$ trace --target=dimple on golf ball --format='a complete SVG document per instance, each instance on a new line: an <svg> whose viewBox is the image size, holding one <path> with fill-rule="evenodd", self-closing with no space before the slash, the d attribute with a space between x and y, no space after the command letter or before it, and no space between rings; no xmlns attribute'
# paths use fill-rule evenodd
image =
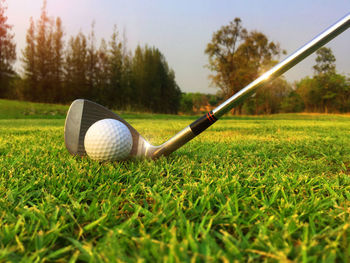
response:
<svg viewBox="0 0 350 263"><path fill-rule="evenodd" d="M126 159L129 155L132 148L133 141L131 133L127 126L123 123L117 120L113 119L104 119L94 123L87 131L84 140L84 145L88 156L92 159L100 161L108 161L121 160Z"/></svg>

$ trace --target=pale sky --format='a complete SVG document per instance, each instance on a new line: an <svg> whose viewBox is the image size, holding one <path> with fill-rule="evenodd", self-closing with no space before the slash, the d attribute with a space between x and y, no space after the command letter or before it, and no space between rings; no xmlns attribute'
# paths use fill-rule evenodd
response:
<svg viewBox="0 0 350 263"><path fill-rule="evenodd" d="M176 76L176 80L182 90L186 92L216 93L217 89L210 86L208 78L210 72L204 67L208 62L208 57L203 53L214 31L227 24L236 17L241 17L245 29L262 31L270 40L275 41L290 54L310 40L319 33L345 15L350 12L350 0L344 0L249 0L245 1L231 0L95 0L48 0L48 12L50 16L62 18L66 41L70 35L76 35L80 30L87 34L90 30L92 21L95 21L95 29L97 38L109 38L113 30L113 25L117 25L121 31L125 30L128 41L129 49L134 50L138 44L146 44L157 47L165 56L170 67L174 69ZM13 27L19 57L25 44L25 37L31 15L36 21L41 13L42 0L7 0L8 8L7 14L9 22ZM337 60L336 65L339 72L350 76L350 28L328 44L332 49ZM305 76L313 73L312 68L315 58L314 54L284 74L289 81L298 80Z"/></svg>

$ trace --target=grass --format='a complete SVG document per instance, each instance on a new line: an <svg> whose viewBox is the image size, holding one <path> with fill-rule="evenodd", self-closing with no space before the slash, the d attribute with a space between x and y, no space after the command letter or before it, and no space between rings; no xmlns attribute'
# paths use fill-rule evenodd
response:
<svg viewBox="0 0 350 263"><path fill-rule="evenodd" d="M0 119L24 119L22 118L31 119L36 119L40 118L51 119L60 119L65 118L66 113L69 107L65 105L50 104L38 103L26 102L11 100L0 99Z"/></svg>
<svg viewBox="0 0 350 263"><path fill-rule="evenodd" d="M261 117L228 117L218 122L204 133L168 157L155 160L139 160L101 164L85 158L72 158L65 149L63 134L64 118L54 118L39 112L46 109L31 103L40 119L25 116L21 120L18 110L13 109L13 119L7 116L0 104L0 188L0 261L44 262L107 262L111 261L188 262L218 261L225 262L350 262L350 117L329 115L298 115L292 114ZM153 143L161 143L191 122L194 117L161 115L140 115L130 114L125 116L136 129ZM28 106L18 103L18 108L24 109Z"/></svg>

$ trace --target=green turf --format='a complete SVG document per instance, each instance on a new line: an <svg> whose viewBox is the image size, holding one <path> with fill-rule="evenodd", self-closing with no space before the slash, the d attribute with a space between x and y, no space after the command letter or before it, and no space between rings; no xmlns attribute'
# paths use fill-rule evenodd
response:
<svg viewBox="0 0 350 263"><path fill-rule="evenodd" d="M167 158L100 164L91 160L71 157L64 147L63 130L64 119L0 119L0 261L45 262L112 262L116 261L177 262L201 262L205 261L238 262L346 262L350 256L350 117L326 115L278 115L263 117L226 118ZM134 127L153 143L161 143L191 122L193 117L145 115L125 115Z"/></svg>
<svg viewBox="0 0 350 263"><path fill-rule="evenodd" d="M50 104L38 103L26 102L11 100L0 99L0 119L20 119L24 118L29 119L43 118L50 119L65 118L66 113L69 107L65 105Z"/></svg>

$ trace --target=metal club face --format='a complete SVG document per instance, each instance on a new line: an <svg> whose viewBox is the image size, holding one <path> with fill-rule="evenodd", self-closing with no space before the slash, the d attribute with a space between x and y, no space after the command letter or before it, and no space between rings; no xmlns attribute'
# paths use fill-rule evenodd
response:
<svg viewBox="0 0 350 263"><path fill-rule="evenodd" d="M154 146L148 143L132 126L119 116L106 108L96 103L82 99L75 100L70 107L66 118L65 127L65 143L68 150L71 154L82 156L86 154L84 146L84 138L87 131L92 124L102 119L109 118L119 120L127 126L132 134L133 144L130 157L145 157L156 158L164 155L168 155L198 135L214 123L222 116L246 98L254 93L258 87L276 78L291 68L350 27L350 13L341 19L282 61L221 104L212 111L203 116L188 126L160 146Z"/></svg>

